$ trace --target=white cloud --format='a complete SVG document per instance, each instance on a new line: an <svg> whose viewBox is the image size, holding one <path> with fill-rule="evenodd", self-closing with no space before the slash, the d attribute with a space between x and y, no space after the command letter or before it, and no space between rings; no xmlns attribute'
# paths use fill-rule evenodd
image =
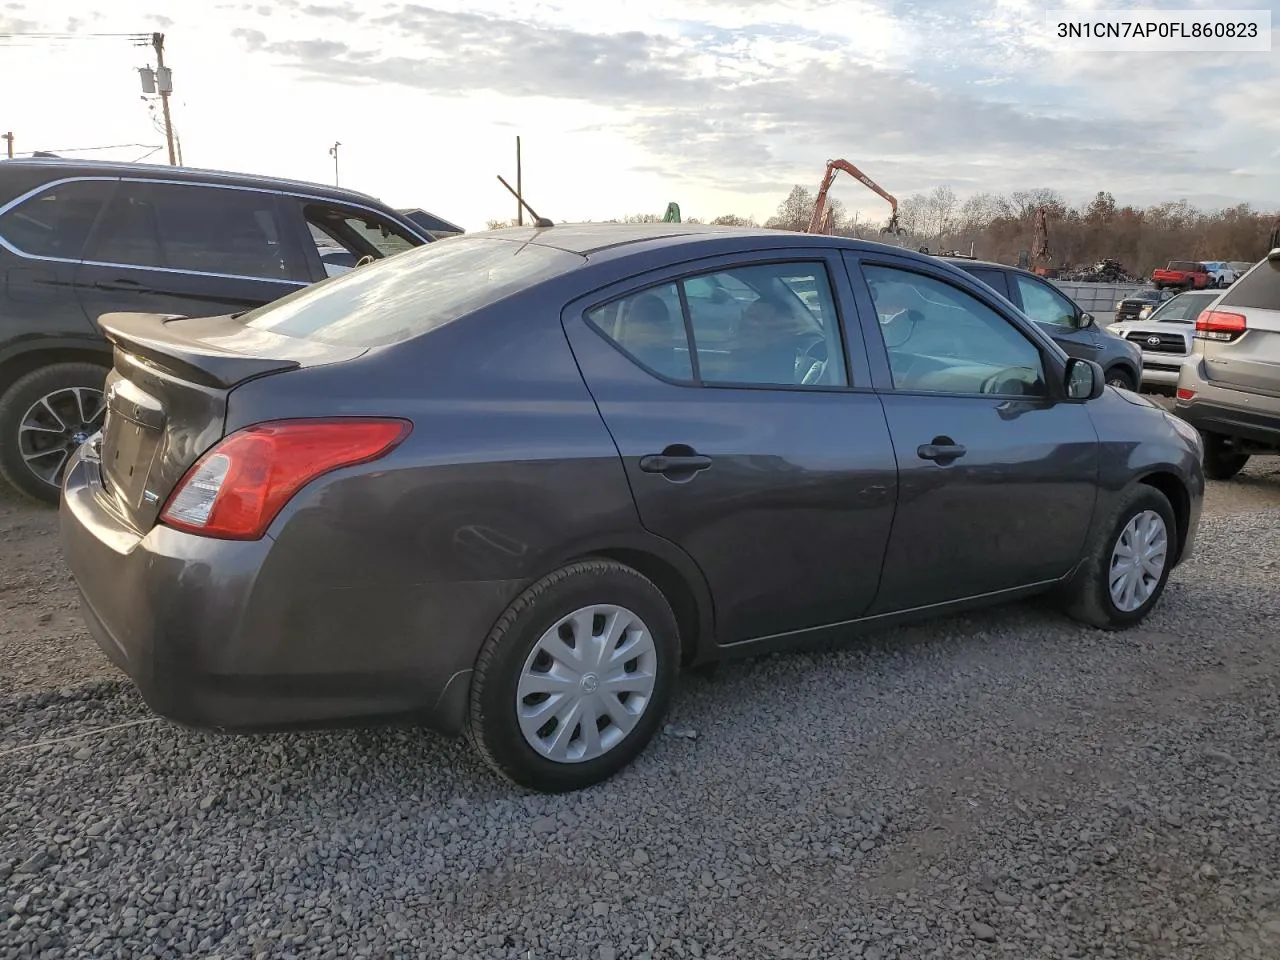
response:
<svg viewBox="0 0 1280 960"><path fill-rule="evenodd" d="M330 144L340 139L342 182L401 205L423 205L472 229L515 208L495 174L514 175L513 134L524 137L525 185L535 206L556 219L598 219L680 203L686 215L769 214L792 182L816 183L826 158L846 155L898 196L948 183L960 193L1049 185L1080 199L1107 188L1123 203L1197 196L1275 205L1280 179L1271 158L1280 124L1280 72L1274 55L1067 54L1044 35L1042 4L1009 0L967 5L906 0L658 0L633 5L584 0L431 0L371 7L345 0L231 0L218 4L171 0L163 9L141 0L5 0L0 3L0 33L38 29L105 32L164 30L175 79L174 115L187 163L331 181ZM4 122L15 131L19 151L136 142L145 147L93 155L132 159L159 142L133 72L151 53L119 39L10 42L0 48L0 90L32 89L31 97L6 96ZM838 181L836 194L871 218L883 216L883 203L856 184Z"/></svg>

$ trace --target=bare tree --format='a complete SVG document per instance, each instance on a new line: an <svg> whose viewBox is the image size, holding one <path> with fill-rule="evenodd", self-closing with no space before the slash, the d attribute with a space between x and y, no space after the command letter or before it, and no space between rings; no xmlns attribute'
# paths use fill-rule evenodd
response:
<svg viewBox="0 0 1280 960"><path fill-rule="evenodd" d="M954 192L949 186L940 186L933 189L925 204L926 219L929 235L940 240L953 229L955 212L958 202Z"/></svg>

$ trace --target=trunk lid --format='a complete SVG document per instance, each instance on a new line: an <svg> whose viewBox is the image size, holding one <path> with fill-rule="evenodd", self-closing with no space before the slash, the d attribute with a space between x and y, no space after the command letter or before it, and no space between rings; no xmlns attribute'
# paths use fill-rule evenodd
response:
<svg viewBox="0 0 1280 960"><path fill-rule="evenodd" d="M114 313L102 315L98 323L114 347L114 367L106 382L107 410L99 447L103 489L118 512L143 532L153 526L169 494L193 463L224 435L227 397L240 383L309 366L354 359L367 351L363 348L335 346L245 327L233 317L183 318L156 314Z"/></svg>
<svg viewBox="0 0 1280 960"><path fill-rule="evenodd" d="M1246 326L1242 335L1230 342L1201 339L1206 375L1210 381L1227 387L1273 397L1280 397L1280 257L1262 261L1232 285L1210 308L1216 311L1244 316Z"/></svg>

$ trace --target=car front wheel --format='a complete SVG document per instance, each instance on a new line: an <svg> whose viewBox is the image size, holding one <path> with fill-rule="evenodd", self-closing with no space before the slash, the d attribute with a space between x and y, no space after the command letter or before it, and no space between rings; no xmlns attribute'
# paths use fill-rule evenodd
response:
<svg viewBox="0 0 1280 960"><path fill-rule="evenodd" d="M581 789L606 780L628 765L651 740L666 713L678 669L680 645L677 623L667 600L652 582L632 568L607 560L584 560L562 568L529 587L504 613L481 649L473 677L467 736L490 766L517 785L551 794Z"/></svg>
<svg viewBox="0 0 1280 960"><path fill-rule="evenodd" d="M1107 630L1118 630L1135 626L1147 617L1162 595L1175 560L1178 538L1176 518L1169 500L1162 492L1146 484L1136 483L1122 494L1108 521L1097 530L1087 547L1082 565L1067 588L1064 607L1069 616L1084 623Z"/></svg>
<svg viewBox="0 0 1280 960"><path fill-rule="evenodd" d="M1122 368L1116 367L1107 371L1106 376L1106 380L1107 384L1114 387L1131 391L1135 391L1137 387L1135 380L1132 375Z"/></svg>

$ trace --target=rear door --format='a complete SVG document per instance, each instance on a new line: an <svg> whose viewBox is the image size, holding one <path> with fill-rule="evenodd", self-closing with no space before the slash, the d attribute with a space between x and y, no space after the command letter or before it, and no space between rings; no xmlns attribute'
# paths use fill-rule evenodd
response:
<svg viewBox="0 0 1280 960"><path fill-rule="evenodd" d="M865 355L842 267L836 254L808 249L699 261L619 283L566 307L563 323L582 373L621 454L643 526L682 547L701 568L713 593L718 642L728 644L855 619L865 613L876 591L896 498L896 464L880 401L870 387ZM846 350L840 318L847 318L852 341Z"/></svg>
<svg viewBox="0 0 1280 960"><path fill-rule="evenodd" d="M887 613L990 594L1057 579L1070 571L1079 558L1094 507L1098 465L1098 440L1085 405L1063 401L1051 384L1062 375L1058 357L1040 343L995 299L923 264L887 255L846 256L860 306L874 380L880 392L899 464L900 494L880 589L871 613Z"/></svg>
<svg viewBox="0 0 1280 960"><path fill-rule="evenodd" d="M1205 371L1209 380L1221 386L1280 397L1280 259L1262 261L1230 287L1212 307L1213 311L1233 319L1220 319L1218 329L1197 334L1203 350Z"/></svg>
<svg viewBox="0 0 1280 960"><path fill-rule="evenodd" d="M90 237L76 275L76 285L84 310L93 321L108 312L132 311L193 316L229 314L261 306L308 284L311 278L294 234L284 228L279 196L273 192L211 185L123 179Z"/></svg>

